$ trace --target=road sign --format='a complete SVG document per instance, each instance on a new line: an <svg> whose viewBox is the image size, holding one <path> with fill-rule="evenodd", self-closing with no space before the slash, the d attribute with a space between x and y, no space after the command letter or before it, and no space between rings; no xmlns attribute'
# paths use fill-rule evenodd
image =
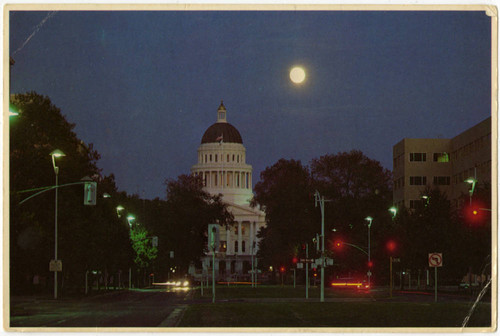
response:
<svg viewBox="0 0 500 336"><path fill-rule="evenodd" d="M299 261L302 263L313 263L314 261L314 259L300 259Z"/></svg>
<svg viewBox="0 0 500 336"><path fill-rule="evenodd" d="M326 265L329 266L333 266L334 262L334 260L330 258L326 258Z"/></svg>
<svg viewBox="0 0 500 336"><path fill-rule="evenodd" d="M443 265L442 253L429 253L428 258L429 263L429 267L442 267Z"/></svg>
<svg viewBox="0 0 500 336"><path fill-rule="evenodd" d="M303 264L304 265L301 261L301 263L297 263L297 268L300 269L304 268Z"/></svg>
<svg viewBox="0 0 500 336"><path fill-rule="evenodd" d="M399 262L400 262L400 258L392 258L392 262L396 263Z"/></svg>
<svg viewBox="0 0 500 336"><path fill-rule="evenodd" d="M62 260L51 260L49 264L49 271L52 272L61 272L62 270Z"/></svg>
<svg viewBox="0 0 500 336"><path fill-rule="evenodd" d="M372 275L371 271L368 271L367 274L367 276L371 276Z"/></svg>

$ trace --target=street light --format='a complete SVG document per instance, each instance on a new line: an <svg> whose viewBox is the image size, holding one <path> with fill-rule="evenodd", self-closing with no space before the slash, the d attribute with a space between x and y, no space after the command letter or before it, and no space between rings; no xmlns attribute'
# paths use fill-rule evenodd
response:
<svg viewBox="0 0 500 336"><path fill-rule="evenodd" d="M477 181L477 179L473 177L468 177L464 182L471 184L471 189L469 190L470 200L470 204L472 204L472 198L475 188Z"/></svg>
<svg viewBox="0 0 500 336"><path fill-rule="evenodd" d="M321 213L321 238L322 242L321 251L321 283L320 298L320 302L324 302L324 269L326 265L325 260L324 253L325 247L324 240L325 236L324 227L324 204L325 200L323 195L322 197L319 192L316 190L314 195L315 197L315 207L317 207L319 202ZM327 200L325 201L329 202L332 200Z"/></svg>
<svg viewBox="0 0 500 336"><path fill-rule="evenodd" d="M57 167L55 159L66 155L63 152L57 149L50 153L52 160L55 176L55 249L54 247L55 253L55 259L54 282L54 299L57 299L57 286L58 284L57 277L58 251L58 226L57 222L58 218L58 179L59 167Z"/></svg>
<svg viewBox="0 0 500 336"><path fill-rule="evenodd" d="M121 218L121 213L119 213L125 209L123 206L119 205L118 205L116 208L118 218Z"/></svg>
<svg viewBox="0 0 500 336"><path fill-rule="evenodd" d="M371 216L367 216L364 220L368 221L368 263L369 265L371 260L370 257L370 230L373 219ZM369 269L367 276L368 274L368 284L370 287L371 283L370 281L371 277L371 272Z"/></svg>
<svg viewBox="0 0 500 336"><path fill-rule="evenodd" d="M424 207L427 207L429 203L430 197L431 196L423 195L421 197L424 202Z"/></svg>
<svg viewBox="0 0 500 336"><path fill-rule="evenodd" d="M132 225L131 221L134 221L136 219L135 216L134 216L131 214L130 213L127 217L128 222L130 227L132 227Z"/></svg>
<svg viewBox="0 0 500 336"><path fill-rule="evenodd" d="M392 218L393 220L396 216L397 212L397 208L394 206L392 206L392 207L388 209L392 214Z"/></svg>

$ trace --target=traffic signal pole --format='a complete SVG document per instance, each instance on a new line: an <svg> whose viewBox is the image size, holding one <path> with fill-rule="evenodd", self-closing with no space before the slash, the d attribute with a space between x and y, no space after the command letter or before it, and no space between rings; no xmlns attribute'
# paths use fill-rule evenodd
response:
<svg viewBox="0 0 500 336"><path fill-rule="evenodd" d="M325 248L324 239L325 234L324 233L324 197L321 197L321 233L322 239L321 260L321 287L320 302L324 302L324 275L325 263L324 252Z"/></svg>
<svg viewBox="0 0 500 336"><path fill-rule="evenodd" d="M393 279L392 270L392 256L390 256L390 298L392 298Z"/></svg>
<svg viewBox="0 0 500 336"><path fill-rule="evenodd" d="M309 297L308 291L309 287L309 277L308 272L309 264L310 263L306 262L306 299L310 298ZM308 243L306 243L306 261L308 258Z"/></svg>
<svg viewBox="0 0 500 336"><path fill-rule="evenodd" d="M321 283L320 298L320 302L324 302L324 272L325 264L324 251L325 247L324 242L324 235L325 237L324 230L324 201L325 203L324 197L321 196L317 190L315 193L315 203L316 207L319 201L321 212L321 237L322 241L321 252Z"/></svg>

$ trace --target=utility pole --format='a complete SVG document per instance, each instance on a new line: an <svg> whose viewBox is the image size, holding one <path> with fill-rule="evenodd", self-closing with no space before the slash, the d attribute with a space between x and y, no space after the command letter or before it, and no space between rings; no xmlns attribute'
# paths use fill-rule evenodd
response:
<svg viewBox="0 0 500 336"><path fill-rule="evenodd" d="M309 264L307 260L306 263L306 295L306 299L310 298L309 297L308 293L309 285L309 279L308 272ZM308 243L306 243L306 261L308 258Z"/></svg>
<svg viewBox="0 0 500 336"><path fill-rule="evenodd" d="M321 240L322 244L321 249L321 285L320 298L320 302L324 302L324 277L325 259L324 254L325 250L324 235L325 237L324 230L324 204L325 200L323 196L322 197L318 191L316 191L315 194L315 206L317 207L319 202L320 206L321 212ZM326 200L329 201L331 200Z"/></svg>

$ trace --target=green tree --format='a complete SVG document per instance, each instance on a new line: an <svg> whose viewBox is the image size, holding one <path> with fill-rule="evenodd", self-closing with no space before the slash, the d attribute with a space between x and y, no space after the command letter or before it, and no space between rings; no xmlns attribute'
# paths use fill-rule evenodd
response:
<svg viewBox="0 0 500 336"><path fill-rule="evenodd" d="M207 250L207 232L208 224L215 223L222 225L228 225L233 222L233 218L232 214L228 212L226 204L222 200L221 195L213 196L203 190L203 182L201 176L185 175L180 175L177 180L169 179L166 180L167 202L166 217L162 222L166 224L162 229L158 227L155 232L158 233L160 241L167 240L171 245L171 251L174 251L175 257L174 263L182 272L186 273L190 264L194 263L199 266L200 259Z"/></svg>
<svg viewBox="0 0 500 336"><path fill-rule="evenodd" d="M32 276L38 273L45 281L47 291L51 290L53 273L48 270L49 261L54 258L54 190L47 191L21 204L19 202L34 192L24 192L27 190L54 185L55 177L50 154L55 148L64 152L66 156L57 160L59 171L59 185L77 182L87 175L99 183L108 181L108 187L115 188L112 177L102 177L101 172L97 165L99 155L92 145L83 143L73 131L75 125L68 122L59 109L51 103L49 98L32 92L11 96L11 103L20 113L10 121L9 181L10 197L10 277L11 288L14 292L30 290ZM86 271L99 267L109 267L121 258L129 244L127 232L122 229L113 209L100 199L95 207L83 206L83 185L59 187L58 214L58 259L63 260L63 272L59 283L62 289L83 288Z"/></svg>
<svg viewBox="0 0 500 336"><path fill-rule="evenodd" d="M383 250L388 231L391 226L391 217L388 209L392 205L391 174L388 170L382 167L378 161L366 157L361 151L355 150L348 152L341 152L337 154L327 154L311 161L311 172L316 189L330 202L325 204L325 231L329 236L329 241L342 240L358 246L366 251L368 247L368 222L364 219L369 216L373 218L370 231L372 258L374 262L375 268L382 267ZM365 274L367 265L367 256L363 253L346 245L342 250L335 250L335 258L340 265L336 271L342 273L353 272L361 269Z"/></svg>
<svg viewBox="0 0 500 336"><path fill-rule="evenodd" d="M252 201L253 206L259 204L265 209L267 226L257 234L260 239L258 256L262 261L264 267L272 266L276 269L283 265L290 266L293 256L297 255L297 249L301 244L311 240L320 229L319 212L314 210L314 203L312 183L307 167L303 166L300 161L280 159L277 163L263 171L260 176L261 180L254 187L255 195Z"/></svg>

